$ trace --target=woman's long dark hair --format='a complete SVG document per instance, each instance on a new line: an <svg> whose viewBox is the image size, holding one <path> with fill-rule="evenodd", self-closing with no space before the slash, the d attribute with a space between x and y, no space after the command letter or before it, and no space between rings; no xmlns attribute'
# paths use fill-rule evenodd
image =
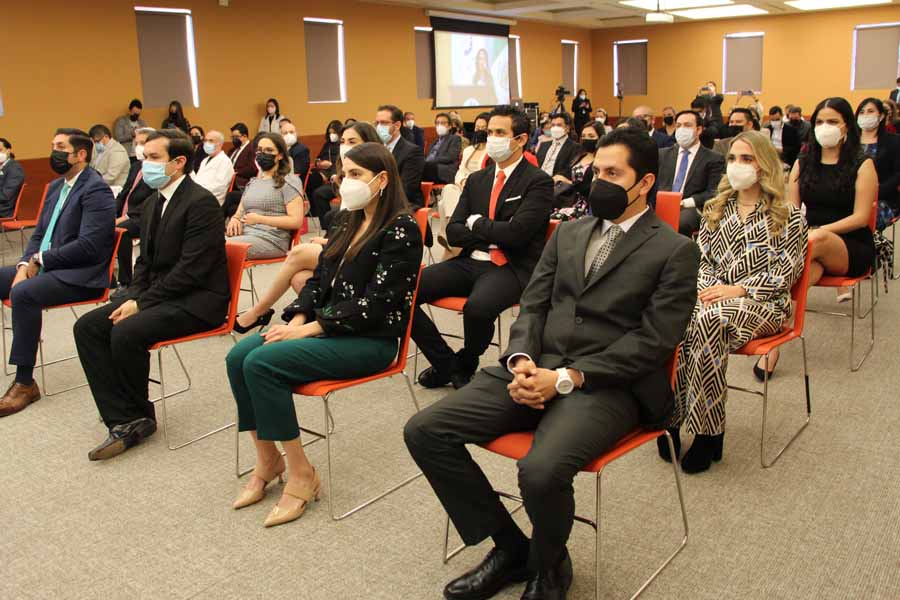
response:
<svg viewBox="0 0 900 600"><path fill-rule="evenodd" d="M331 143L329 138L329 134L331 130L332 130L340 136L343 130L343 123L339 120L332 120L328 125L324 136L325 138L325 143L327 144Z"/></svg>
<svg viewBox="0 0 900 600"><path fill-rule="evenodd" d="M818 115L823 108L831 108L840 114L845 123L846 129L845 138L841 146L838 162L838 184L840 188L851 186L855 179L862 155L860 136L860 131L855 119L852 107L846 99L839 97L831 97L824 100L818 104L810 119L812 129L807 142L807 150L799 156L800 166L799 186L802 199L813 185L823 176L824 170L821 160L822 156L822 148L817 139L814 132Z"/></svg>
<svg viewBox="0 0 900 600"><path fill-rule="evenodd" d="M281 154L281 158L278 162L277 167L273 175L274 187L279 190L285 184L285 177L292 172L291 164L286 143L281 135L277 133L263 133L257 136L254 145L258 152L258 142L262 139L268 139L275 145L277 150Z"/></svg>
<svg viewBox="0 0 900 600"><path fill-rule="evenodd" d="M886 132L887 111L883 102L879 99L873 97L869 97L860 102L856 110L855 115L857 119L865 106L870 103L874 105L880 116L882 117L877 129L876 139L881 141Z"/></svg>
<svg viewBox="0 0 900 600"><path fill-rule="evenodd" d="M364 122L356 122L345 127L341 133L350 129L356 131L363 143L371 142L378 143L382 143L375 128L371 124ZM335 182L335 190L336 192L342 178L342 160L338 152L338 156L334 162L337 179Z"/></svg>
<svg viewBox="0 0 900 600"><path fill-rule="evenodd" d="M344 257L344 261L350 261L378 232L384 228L400 214L410 214L409 204L405 195L395 159L389 150L380 142L366 142L353 147L347 154L345 158L376 175L385 172L389 181L381 194L372 221L361 237L351 247L351 242L364 221L365 217L364 210L342 211L339 225L335 227L335 232L324 252L326 258Z"/></svg>
<svg viewBox="0 0 900 600"><path fill-rule="evenodd" d="M167 119L172 122L180 129L188 133L190 129L184 115L182 104L176 100L170 101L169 112ZM173 116L171 113L171 109L174 105L176 109L173 121Z"/></svg>
<svg viewBox="0 0 900 600"><path fill-rule="evenodd" d="M267 109L269 103L275 104L275 112L273 116L274 120L279 120L281 115L280 110L280 106L278 101L274 98L268 98L265 104L266 106L266 116L269 117Z"/></svg>

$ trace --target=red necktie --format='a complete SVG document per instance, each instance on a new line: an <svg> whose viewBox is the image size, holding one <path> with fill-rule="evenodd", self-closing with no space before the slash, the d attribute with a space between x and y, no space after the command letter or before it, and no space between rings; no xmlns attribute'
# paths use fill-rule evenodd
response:
<svg viewBox="0 0 900 600"><path fill-rule="evenodd" d="M126 197L123 207L121 216L127 216L128 208L130 197L133 193L135 189L142 179L142 171L139 171L136 177L132 187Z"/></svg>
<svg viewBox="0 0 900 600"><path fill-rule="evenodd" d="M489 212L488 217L494 221L498 200L506 178L505 174L502 170L498 172L490 197ZM489 252L492 263L498 266L503 266L508 262L502 250L495 248L491 248Z"/></svg>

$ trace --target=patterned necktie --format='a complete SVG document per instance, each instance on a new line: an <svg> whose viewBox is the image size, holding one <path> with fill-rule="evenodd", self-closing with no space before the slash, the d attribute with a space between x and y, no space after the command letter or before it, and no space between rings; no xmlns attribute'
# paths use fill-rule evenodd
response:
<svg viewBox="0 0 900 600"><path fill-rule="evenodd" d="M42 238L39 248L39 252L45 252L51 247L52 235L58 219L71 188L68 182L64 182L57 202L55 206L46 230Z"/></svg>
<svg viewBox="0 0 900 600"><path fill-rule="evenodd" d="M488 218L494 221L499 196L502 190L506 177L504 172L501 169L497 174L496 180L493 187L490 198L489 211ZM503 252L498 248L490 248L489 252L492 263L498 266L503 266L508 262Z"/></svg>
<svg viewBox="0 0 900 600"><path fill-rule="evenodd" d="M586 281L589 282L594 278L608 258L623 235L622 229L618 225L613 224L608 231L606 239L598 250L591 264L589 274Z"/></svg>
<svg viewBox="0 0 900 600"><path fill-rule="evenodd" d="M690 154L688 150L683 150L681 161L678 168L672 188L672 192L681 192L683 186L687 171L689 160L689 156Z"/></svg>

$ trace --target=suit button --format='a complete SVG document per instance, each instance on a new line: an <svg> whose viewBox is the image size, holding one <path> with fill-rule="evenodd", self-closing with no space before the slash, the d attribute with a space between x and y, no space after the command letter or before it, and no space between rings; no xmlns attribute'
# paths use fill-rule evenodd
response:
<svg viewBox="0 0 900 600"><path fill-rule="evenodd" d="M579 316L580 317L575 317L575 323L579 325L583 323L583 318Z"/></svg>

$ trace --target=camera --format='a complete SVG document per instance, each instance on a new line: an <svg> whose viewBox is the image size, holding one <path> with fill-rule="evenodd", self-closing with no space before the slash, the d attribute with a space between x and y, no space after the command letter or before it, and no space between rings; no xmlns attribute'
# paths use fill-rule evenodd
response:
<svg viewBox="0 0 900 600"><path fill-rule="evenodd" d="M565 96L573 94L572 92L566 89L564 85L560 84L556 89L554 93L556 98L557 98L558 102L564 102Z"/></svg>

